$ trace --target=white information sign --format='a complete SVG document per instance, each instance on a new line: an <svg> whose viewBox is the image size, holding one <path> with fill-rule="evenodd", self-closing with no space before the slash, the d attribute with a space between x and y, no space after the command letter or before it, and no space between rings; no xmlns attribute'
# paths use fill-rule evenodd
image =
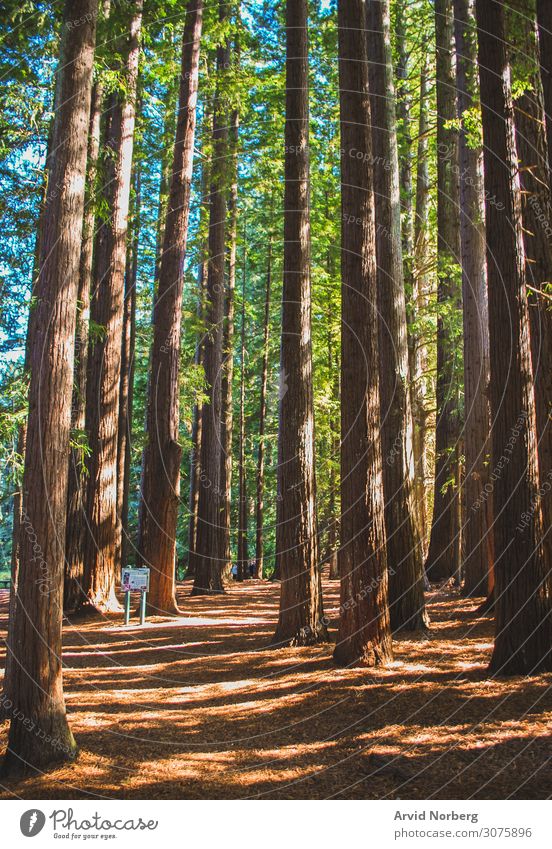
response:
<svg viewBox="0 0 552 849"><path fill-rule="evenodd" d="M138 591L145 592L149 591L150 569L146 567L124 567L122 570L122 591Z"/></svg>

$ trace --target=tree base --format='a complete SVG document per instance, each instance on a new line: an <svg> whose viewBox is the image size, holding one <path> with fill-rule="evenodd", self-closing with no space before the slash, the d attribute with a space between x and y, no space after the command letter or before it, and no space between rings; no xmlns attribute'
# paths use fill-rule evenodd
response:
<svg viewBox="0 0 552 849"><path fill-rule="evenodd" d="M384 646L375 646L371 644L360 645L352 641L347 640L342 643L337 645L334 650L333 657L334 663L341 668L350 668L359 667L370 668L386 666L393 659L392 650Z"/></svg>
<svg viewBox="0 0 552 849"><path fill-rule="evenodd" d="M393 634L402 634L406 633L411 634L428 635L430 622L429 616L425 613L421 614L417 613L405 621L395 621L392 615L391 618L391 630Z"/></svg>
<svg viewBox="0 0 552 849"><path fill-rule="evenodd" d="M330 641L326 626L320 623L314 628L308 625L301 627L294 632L290 634L287 629L277 628L277 629L269 645L269 648L306 647Z"/></svg>
<svg viewBox="0 0 552 849"><path fill-rule="evenodd" d="M217 588L212 588L198 587L194 585L190 594L192 596L204 596L221 595L226 593L225 587Z"/></svg>
<svg viewBox="0 0 552 849"><path fill-rule="evenodd" d="M36 772L42 773L48 770L58 768L62 765L74 762L78 753L77 745L64 715L56 721L48 723L48 730L40 728L33 723L27 723L18 719L13 719L10 728L7 750L0 767L0 778L21 777Z"/></svg>

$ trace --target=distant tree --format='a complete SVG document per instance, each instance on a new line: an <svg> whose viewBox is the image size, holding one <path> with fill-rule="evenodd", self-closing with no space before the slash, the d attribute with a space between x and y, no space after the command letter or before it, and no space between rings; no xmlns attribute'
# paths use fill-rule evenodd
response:
<svg viewBox="0 0 552 849"><path fill-rule="evenodd" d="M366 36L359 23L366 20L365 0L338 0L338 26L341 141L341 199L342 205L341 242L342 306L341 373L341 505L339 567L341 581L339 630L334 655L335 662L342 666L361 664L369 666L384 664L392 658L388 597L388 584L380 434L380 409L378 363L377 283L371 127Z"/></svg>
<svg viewBox="0 0 552 849"><path fill-rule="evenodd" d="M97 12L97 0L67 0L65 7L50 169L40 253L40 274L35 288L36 302L32 336L29 340L30 389L19 547L19 580L12 590L16 597L10 618L8 643L14 658L9 666L10 724L7 749L2 768L3 776L31 769L43 770L58 762L73 760L77 748L66 717L62 680L62 612L70 424L80 250L82 235L87 148Z"/></svg>

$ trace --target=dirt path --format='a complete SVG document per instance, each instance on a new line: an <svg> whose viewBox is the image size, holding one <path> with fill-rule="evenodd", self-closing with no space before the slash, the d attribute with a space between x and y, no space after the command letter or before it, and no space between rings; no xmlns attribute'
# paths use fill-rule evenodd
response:
<svg viewBox="0 0 552 849"><path fill-rule="evenodd" d="M181 620L153 619L144 627L122 628L120 616L65 627L65 687L71 724L82 751L75 765L0 788L0 798L404 798L547 798L552 796L552 675L494 681L485 674L492 643L492 622L475 614L477 605L449 591L430 595L431 635L429 640L396 640L394 664L384 670L337 670L331 662L331 647L274 651L265 649L276 622L278 587L265 582L232 586L224 598L189 598L190 584L180 585ZM335 621L337 614L338 583L325 581L326 613ZM0 636L5 637L8 593L0 591ZM6 746L7 725L0 725L0 750Z"/></svg>

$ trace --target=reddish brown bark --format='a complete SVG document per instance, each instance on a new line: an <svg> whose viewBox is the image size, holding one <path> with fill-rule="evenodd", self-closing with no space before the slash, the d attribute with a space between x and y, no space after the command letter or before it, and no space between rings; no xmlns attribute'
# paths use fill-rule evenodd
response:
<svg viewBox="0 0 552 849"><path fill-rule="evenodd" d="M489 531L486 504L488 497L485 491L488 477L488 464L490 456L490 424L488 398L489 367L488 312L484 210L483 151L468 136L465 113L479 106L479 96L477 76L477 38L473 28L474 0L454 0L457 61L458 113L461 123L459 139L460 208L464 348L464 424L463 431L465 468L462 534L463 540L463 594L467 596L484 596L487 592L489 566L487 538Z"/></svg>
<svg viewBox="0 0 552 849"><path fill-rule="evenodd" d="M178 115L168 207L165 222L163 249L160 260L158 288L154 309L154 336L148 397L147 430L147 443L144 451L138 548L140 561L151 567L149 606L153 611L174 614L178 613L175 595L176 538L180 485L181 447L179 443L179 370L183 277L186 246L196 118L196 108L203 7L201 0L190 0L182 42L181 82Z"/></svg>
<svg viewBox="0 0 552 849"><path fill-rule="evenodd" d="M493 493L494 505L495 585L494 589L496 628L495 644L490 668L494 674L524 674L552 668L552 642L551 595L543 542L543 530L537 454L536 424L522 227L520 190L511 88L511 74L506 48L503 4L497 0L476 0L483 126L490 331L490 393L492 432L492 466L496 474ZM524 511L529 514L528 522L519 522Z"/></svg>
<svg viewBox="0 0 552 849"><path fill-rule="evenodd" d="M79 272L77 326L75 344L75 367L73 381L72 428L84 434L86 422L86 390L93 251L96 208L95 187L100 146L100 128L103 93L103 86L97 82L93 85L88 142L87 171L88 196L84 216ZM86 494L86 460L78 451L74 449L70 453L67 510L66 546L66 562L64 586L64 612L73 613L86 599L83 586Z"/></svg>
<svg viewBox="0 0 552 849"><path fill-rule="evenodd" d="M435 442L435 469L433 514L426 568L429 579L436 581L456 575L459 571L460 535L460 505L458 496L460 443L459 392L457 352L460 341L455 330L455 313L461 306L460 280L456 271L460 258L460 232L458 166L458 132L453 123L457 117L456 86L453 58L453 15L452 0L435 0L437 118L438 244L438 281L437 376L436 389L437 411Z"/></svg>
<svg viewBox="0 0 552 849"><path fill-rule="evenodd" d="M286 101L284 223L284 268L283 273L277 492L276 567L281 583L279 615L274 641L278 645L306 645L327 639L326 628L323 621L321 585L318 560L312 371L309 188L308 22L307 0L289 0L286 4Z"/></svg>
<svg viewBox="0 0 552 849"><path fill-rule="evenodd" d="M338 4L341 149L342 258L341 433L341 508L339 566L341 581L339 631L334 656L336 663L343 666L360 664L370 666L384 664L392 658L388 597L388 588L381 449L379 434L380 410L378 371L377 276L373 183L372 152L366 35L358 23L366 21L364 0L341 0Z"/></svg>
<svg viewBox="0 0 552 849"><path fill-rule="evenodd" d="M85 546L84 586L90 610L110 611L121 609L114 592L120 565L120 520L117 514L117 461L118 429L127 232L134 133L136 92L143 0L134 0L130 9L121 68L125 81L125 90L110 95L105 128L106 163L104 177L104 196L108 216L99 226L95 251L94 289L91 302L91 319L100 329L90 348L87 386L86 419L91 454L88 465L87 517L88 531Z"/></svg>
<svg viewBox="0 0 552 849"><path fill-rule="evenodd" d="M390 39L389 0L374 0L369 4L367 18L370 92L371 98L376 236L378 310L379 314L379 364L384 497L389 579L389 604L392 630L415 630L426 627L428 620L425 611L423 561L417 525L413 485L414 472L412 411L410 401L410 380L401 234L399 171L396 126L397 122Z"/></svg>
<svg viewBox="0 0 552 849"><path fill-rule="evenodd" d="M261 370L259 407L259 435L256 478L256 540L255 544L256 578L263 578L264 554L264 482L265 460L265 428L267 407L268 353L270 326L270 314L272 271L272 235L270 233L268 251L264 313L263 332L263 352Z"/></svg>
<svg viewBox="0 0 552 849"><path fill-rule="evenodd" d="M17 586L14 613L9 622L9 644L13 655L8 686L12 704L3 706L12 716L2 772L6 775L33 769L43 770L58 762L72 760L77 747L67 722L62 681L62 615L69 442L80 242L82 233L88 131L97 9L96 0L68 0L65 6L61 56L49 182L41 243L41 261L32 337L29 341L29 360L31 375L19 547L19 580ZM76 18L82 21L78 27L71 26Z"/></svg>
<svg viewBox="0 0 552 849"><path fill-rule="evenodd" d="M223 96L223 75L230 62L230 47L228 39L217 49L217 88L214 107L213 130L213 157L211 173L209 232L209 256L206 293L206 320L207 330L204 346L204 367L209 396L202 409L202 431L200 460L201 476L199 488L197 530L193 594L200 595L223 592L222 572L226 554L226 544L223 511L224 504L221 488L221 426L222 402L221 381L222 375L226 240L226 175L225 160L228 142L228 118ZM227 20L227 3L219 2L219 15L221 23Z"/></svg>

